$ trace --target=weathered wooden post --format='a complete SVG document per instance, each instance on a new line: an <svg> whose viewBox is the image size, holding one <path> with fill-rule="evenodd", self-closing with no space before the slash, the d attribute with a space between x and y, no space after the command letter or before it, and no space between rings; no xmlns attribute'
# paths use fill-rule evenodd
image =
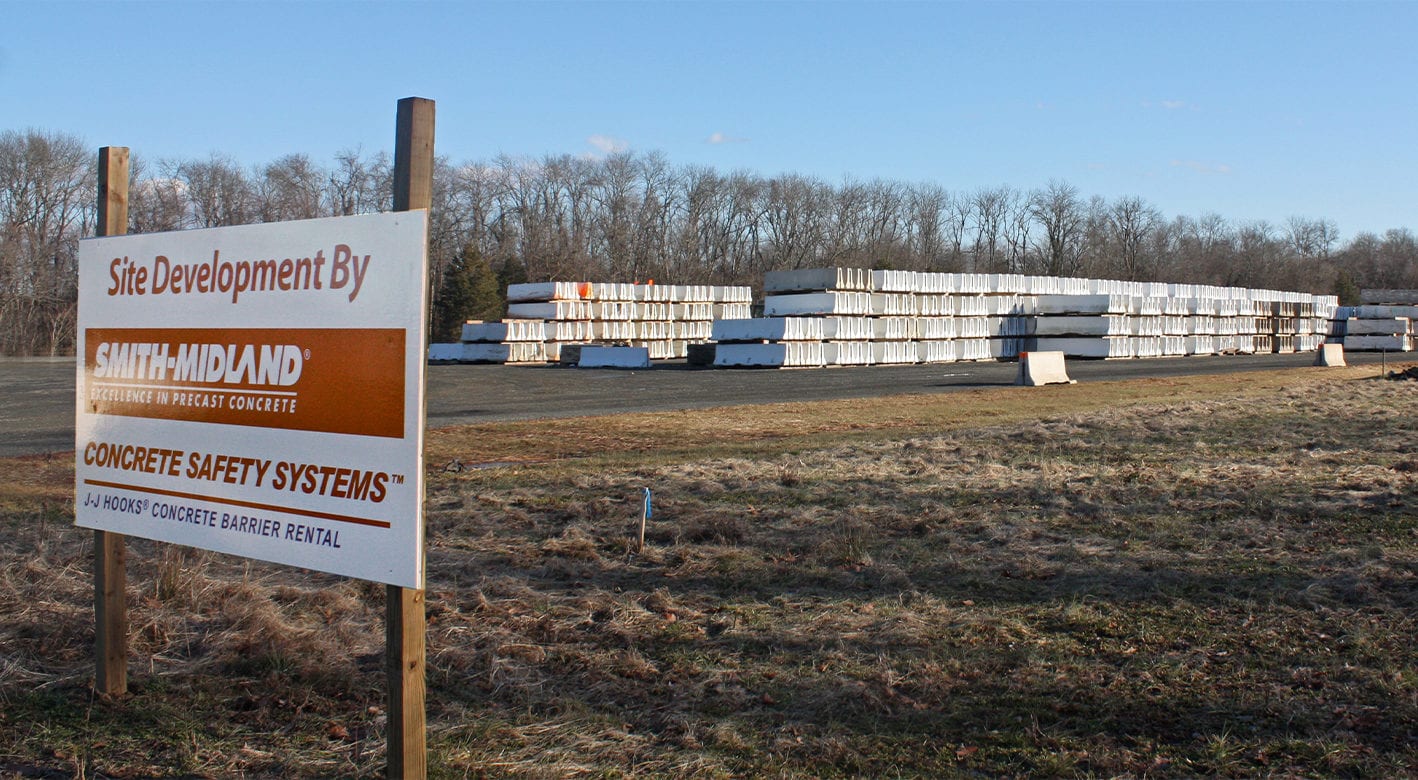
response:
<svg viewBox="0 0 1418 780"><path fill-rule="evenodd" d="M127 692L126 545L124 536L115 532L94 530L94 600L96 629L95 642L96 659L95 689L100 694L117 695ZM126 235L128 218L129 152L128 147L103 147L99 149L96 235L101 236ZM77 361L83 367L83 355Z"/></svg>
<svg viewBox="0 0 1418 780"><path fill-rule="evenodd" d="M388 773L388 778L417 779L426 777L425 618L424 590L388 585L386 589L386 664L389 705L388 712ZM433 100L411 97L399 101L397 110L393 197L393 211L427 209L431 206L434 153L435 104Z"/></svg>

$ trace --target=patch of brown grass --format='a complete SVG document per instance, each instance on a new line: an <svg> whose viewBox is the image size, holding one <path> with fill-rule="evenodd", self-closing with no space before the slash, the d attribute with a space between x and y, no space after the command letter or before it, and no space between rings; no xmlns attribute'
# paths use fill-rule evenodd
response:
<svg viewBox="0 0 1418 780"><path fill-rule="evenodd" d="M897 436L913 432L979 427L1165 400L1180 402L1206 398L1265 399L1282 390L1373 381L1372 367L1302 371L1271 371L1215 376L1194 376L1009 389L992 388L933 395L916 394L822 402L795 402L714 409L458 426L428 431L427 454L430 467L458 470L483 464L505 464L543 467L557 461L656 452L665 457L698 458L707 452L775 451L800 447L816 448L837 441L857 441L868 435Z"/></svg>
<svg viewBox="0 0 1418 780"><path fill-rule="evenodd" d="M1405 775L1417 764L1418 658L1409 640L1418 624L1418 484L1414 385L1360 380L1356 371L1299 371L1249 376L1070 387L462 428L431 433L428 514L428 677L433 776L594 774L668 776L1050 775L1054 776ZM16 489L1 488L4 563L0 567L0 771L366 777L383 773L381 587L133 540L129 593L134 633L133 696L122 702L94 701L87 691L91 635L88 535L55 518L49 490L70 491L73 474L26 459ZM635 552L641 488L656 496L646 550ZM512 466L445 472L451 460Z"/></svg>

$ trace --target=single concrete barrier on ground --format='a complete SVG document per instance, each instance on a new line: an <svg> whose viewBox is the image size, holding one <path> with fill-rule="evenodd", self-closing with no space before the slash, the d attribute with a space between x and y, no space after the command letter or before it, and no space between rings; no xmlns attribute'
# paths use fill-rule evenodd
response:
<svg viewBox="0 0 1418 780"><path fill-rule="evenodd" d="M1342 344L1334 343L1328 343L1322 345L1317 352L1316 360L1314 365L1328 367L1343 367L1347 365L1344 355L1344 349Z"/></svg>
<svg viewBox="0 0 1418 780"><path fill-rule="evenodd" d="M1031 352L1021 352L1019 356L1019 370L1015 385L1036 386L1051 384L1071 384L1075 382L1066 375L1064 353L1059 351Z"/></svg>

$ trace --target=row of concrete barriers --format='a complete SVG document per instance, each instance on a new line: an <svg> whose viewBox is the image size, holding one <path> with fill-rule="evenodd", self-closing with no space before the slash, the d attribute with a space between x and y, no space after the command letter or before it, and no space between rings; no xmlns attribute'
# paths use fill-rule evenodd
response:
<svg viewBox="0 0 1418 780"><path fill-rule="evenodd" d="M769 273L765 278L764 317L749 319L750 288L553 282L514 286L509 291L512 313L550 317L512 317L496 323L468 323L460 343L432 345L431 362L581 363L583 357L641 364L637 353L572 350L569 361L563 350L584 345L641 348L650 360L687 357L693 362L715 366L794 367L869 365L1015 359L1023 352L1061 352L1072 358L1121 358L1307 352L1352 333L1353 348L1368 349L1367 336L1388 337L1371 347L1404 352L1412 346L1417 315L1400 321L1401 312L1340 309L1335 298L1295 292L1011 275L949 274L834 268ZM1360 314L1391 314L1387 325L1354 324ZM1393 333L1363 332L1386 327Z"/></svg>

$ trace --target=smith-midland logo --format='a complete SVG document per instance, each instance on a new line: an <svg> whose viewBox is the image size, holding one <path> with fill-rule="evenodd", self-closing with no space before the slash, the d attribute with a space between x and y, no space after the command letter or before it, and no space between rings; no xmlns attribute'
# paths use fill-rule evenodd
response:
<svg viewBox="0 0 1418 780"><path fill-rule="evenodd" d="M130 399L142 402L221 407L227 405L236 410L282 413L294 413L299 393L291 389L299 380L308 350L294 344L174 344L163 342L100 342L96 349L92 376L98 381L92 392L115 399ZM122 384L113 380L130 380Z"/></svg>
<svg viewBox="0 0 1418 780"><path fill-rule="evenodd" d="M85 331L85 404L94 413L202 422L397 437L403 435L404 331L396 329L89 329Z"/></svg>
<svg viewBox="0 0 1418 780"><path fill-rule="evenodd" d="M165 380L171 371L175 382L243 384L283 387L294 385L299 379L305 353L299 345L173 344L158 342L102 342L96 347L94 376L99 378Z"/></svg>

